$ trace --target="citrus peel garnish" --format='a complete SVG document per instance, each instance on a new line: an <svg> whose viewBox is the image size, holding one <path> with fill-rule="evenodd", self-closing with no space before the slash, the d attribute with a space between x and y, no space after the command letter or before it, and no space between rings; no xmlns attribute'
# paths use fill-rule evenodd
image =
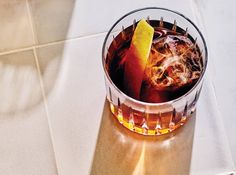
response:
<svg viewBox="0 0 236 175"><path fill-rule="evenodd" d="M138 22L138 23L133 35L129 50L127 51L126 55L124 71L124 80L123 82L124 88L127 94L132 97L136 99L140 99L140 92L144 74L145 69L150 52L152 44L153 39L154 31L153 27L147 23L144 19L143 19Z"/></svg>

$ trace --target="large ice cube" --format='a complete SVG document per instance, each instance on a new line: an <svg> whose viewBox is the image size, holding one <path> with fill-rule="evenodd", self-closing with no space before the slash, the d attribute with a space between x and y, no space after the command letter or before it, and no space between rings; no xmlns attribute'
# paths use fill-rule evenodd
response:
<svg viewBox="0 0 236 175"><path fill-rule="evenodd" d="M190 83L199 78L202 69L200 52L196 45L187 37L178 35L170 35L154 40L148 62L146 66L145 75L144 81L150 83L153 88L157 90L175 90Z"/></svg>

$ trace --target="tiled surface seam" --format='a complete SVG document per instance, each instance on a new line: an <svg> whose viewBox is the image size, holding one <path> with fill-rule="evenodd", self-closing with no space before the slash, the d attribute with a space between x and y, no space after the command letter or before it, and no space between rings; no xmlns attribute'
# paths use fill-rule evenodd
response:
<svg viewBox="0 0 236 175"><path fill-rule="evenodd" d="M71 41L83 39L90 38L103 35L107 33L107 31L105 32L103 32L92 34L89 35L76 37L63 40L51 42L43 44L36 44L32 46L28 47L24 47L16 49L13 49L8 51L0 52L0 56L2 55L11 54L13 53L25 51L34 49L35 47L36 49L39 48L53 45L60 44Z"/></svg>
<svg viewBox="0 0 236 175"><path fill-rule="evenodd" d="M43 97L44 107L46 114L47 120L49 131L52 147L55 163L57 174L60 174L57 172L59 172L57 160L57 156L55 150L53 132L52 134L52 129L49 115L46 101L44 87L43 82L39 65L39 63L36 51L35 45L31 48L33 48L33 51L36 65L38 73L41 92ZM31 29L33 34L34 44L38 43L37 41L37 37L36 32L34 27L34 23L32 19L32 15L30 7L28 0L26 0L28 15L28 17L30 21Z"/></svg>
<svg viewBox="0 0 236 175"><path fill-rule="evenodd" d="M36 50L34 47L33 50L35 60L38 73L40 86L43 98L44 103L44 107L46 114L50 135L51 140L52 144L52 148L54 156L56 168L57 170L57 175L59 171L57 160L57 157L54 144L55 143L54 140L53 133L51 125L51 121L49 115L47 104L46 100L44 87L42 78L40 69L37 55Z"/></svg>
<svg viewBox="0 0 236 175"><path fill-rule="evenodd" d="M211 88L213 91L214 97L217 107L217 112L219 115L219 119L221 124L222 122L222 126L224 131L225 138L224 140L226 143L227 150L230 152L228 153L230 156L233 167L232 172L228 172L227 174L236 174L236 169L232 156L231 151L228 140L230 138L228 138L226 133L225 126L223 124L222 118L222 114L220 110L219 109L219 105L217 99L217 97L215 89L214 82L212 82L211 75L211 71L209 75L208 73L209 78L208 78L210 82ZM204 32L204 33L208 47L208 58L209 56L210 49L211 47L209 46L209 42L207 42L208 38L208 36L205 24L204 22L205 22L198 7L197 6L196 2L193 0L190 1L191 6L194 16L194 22L195 20L197 24Z"/></svg>
<svg viewBox="0 0 236 175"><path fill-rule="evenodd" d="M37 43L38 43L38 41L36 33L35 34L36 31L34 25L35 27L34 22L32 18L32 15L30 14L32 14L29 2L30 1L26 0L27 9L29 21L30 21L30 24L33 35L34 45Z"/></svg>

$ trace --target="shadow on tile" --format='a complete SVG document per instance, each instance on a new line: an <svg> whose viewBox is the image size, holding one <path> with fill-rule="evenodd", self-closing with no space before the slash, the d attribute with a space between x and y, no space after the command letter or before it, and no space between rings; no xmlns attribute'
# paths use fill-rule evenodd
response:
<svg viewBox="0 0 236 175"><path fill-rule="evenodd" d="M46 98L50 94L57 85L58 80L61 79L62 69L66 69L67 65L64 60L65 42L62 41L67 38L67 34L70 32L71 22L73 15L75 0L61 1L54 0L50 1L43 0L36 0L34 1L30 0L29 3L31 8L31 12L34 22L37 39L39 43L37 44L42 44L59 41L63 42L55 43L39 47L36 48L36 53L38 58L39 66L43 83Z"/></svg>
<svg viewBox="0 0 236 175"><path fill-rule="evenodd" d="M98 137L91 170L91 175L100 175L107 174L120 175L124 174L128 175L133 174L141 174L146 175L156 174L182 174L180 175L189 174L190 170L193 140L195 124L195 118L196 114L195 112L191 118L185 126L179 129L174 133L158 137L152 136L144 136L136 134L124 128L114 118L109 110L108 103L107 100L104 104L104 108Z"/></svg>
<svg viewBox="0 0 236 175"><path fill-rule="evenodd" d="M1 40L0 41L0 51L7 51L12 49L16 49L26 47L32 46L34 44L33 35L31 28L27 10L27 5L26 1L19 0L16 0L12 1L0 1L0 36Z"/></svg>
<svg viewBox="0 0 236 175"><path fill-rule="evenodd" d="M48 1L46 0L29 0L29 2L31 9L32 18L34 22L34 27L36 32L38 43L36 44L42 44L57 41L63 40L67 39L67 35L68 29L70 25L71 20L75 4L75 0L61 0L63 1L53 0Z"/></svg>
<svg viewBox="0 0 236 175"><path fill-rule="evenodd" d="M31 109L38 104L43 102L38 73L34 57L33 50L29 50L27 51L19 52L11 54L3 55L0 56L0 115L1 117L10 116L20 113L25 112Z"/></svg>
<svg viewBox="0 0 236 175"><path fill-rule="evenodd" d="M0 56L0 107L0 116L10 116L21 113L27 113L27 111L31 110L43 103L44 99L43 98L41 86L38 71L37 64L33 50L29 50ZM69 30L74 7L75 0L71 0L67 2L59 2L55 1L51 2L45 1L29 1L31 8L31 12L37 25L38 20L37 15L41 17L40 25L41 29L45 29L45 31L40 32L38 26L35 27L36 31L35 34L40 41L43 40L43 43L65 39ZM36 46L36 52L44 88L45 94L47 96L55 86L56 82L60 77L60 73L63 67L63 63L64 43L62 42L58 44L54 44L44 47ZM48 23L54 24L52 28L48 28ZM58 6L59 6L65 10L58 10ZM49 14L49 16L44 16Z"/></svg>

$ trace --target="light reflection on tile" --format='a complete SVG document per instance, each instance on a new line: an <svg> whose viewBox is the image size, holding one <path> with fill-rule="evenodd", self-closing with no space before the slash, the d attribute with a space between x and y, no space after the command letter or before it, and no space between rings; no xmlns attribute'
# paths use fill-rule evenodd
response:
<svg viewBox="0 0 236 175"><path fill-rule="evenodd" d="M125 174L143 174L150 175L154 172L157 174L189 174L190 170L190 166L192 149L195 121L195 115L190 119L187 125L179 129L175 132L171 134L157 137L155 136L144 136L133 133L119 124L109 110L108 102L105 102L102 117L96 148L91 169L91 174L97 175L108 174L120 175Z"/></svg>
<svg viewBox="0 0 236 175"><path fill-rule="evenodd" d="M29 50L30 51L19 52L11 54L5 55L0 56L0 98L0 114L7 114L19 112L24 112L25 110L29 110L36 105L43 102L42 95L40 87L38 73L35 62L33 51Z"/></svg>

